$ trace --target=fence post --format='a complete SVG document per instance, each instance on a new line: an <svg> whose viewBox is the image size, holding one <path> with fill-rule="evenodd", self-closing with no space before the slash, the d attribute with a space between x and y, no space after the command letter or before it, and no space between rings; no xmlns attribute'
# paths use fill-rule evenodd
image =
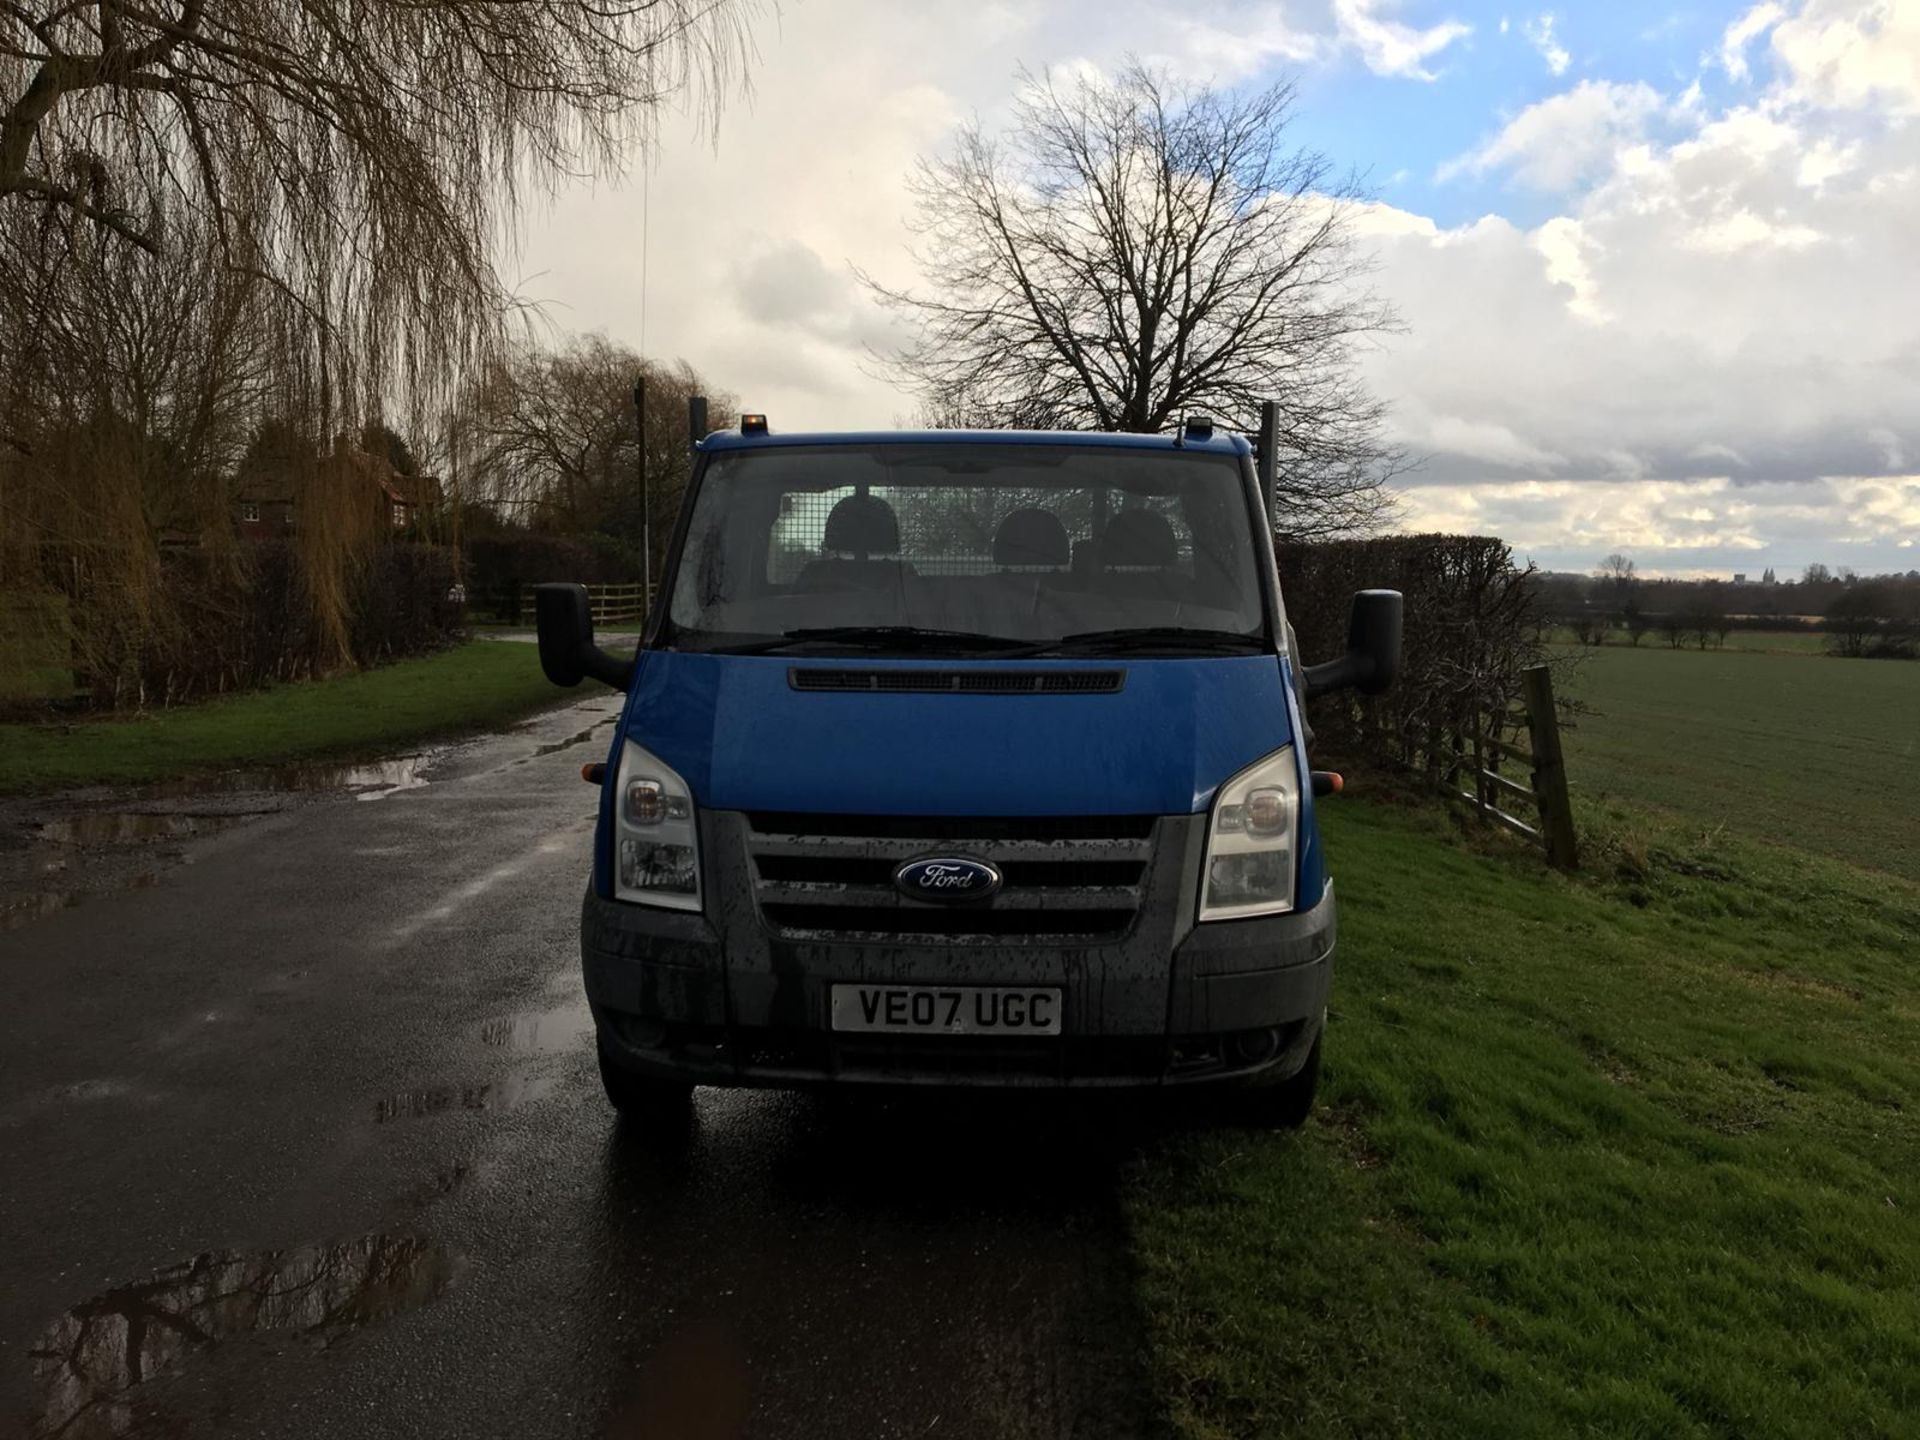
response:
<svg viewBox="0 0 1920 1440"><path fill-rule="evenodd" d="M1549 668L1543 664L1528 667L1521 673L1534 761L1532 784L1541 817L1549 864L1570 870L1578 867L1577 844Z"/></svg>

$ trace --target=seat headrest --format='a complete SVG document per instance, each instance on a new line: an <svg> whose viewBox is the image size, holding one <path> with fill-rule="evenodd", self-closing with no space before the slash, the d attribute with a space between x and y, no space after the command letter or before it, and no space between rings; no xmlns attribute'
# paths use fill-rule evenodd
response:
<svg viewBox="0 0 1920 1440"><path fill-rule="evenodd" d="M1169 522L1157 512L1143 508L1121 510L1108 524L1102 537L1102 559L1108 567L1166 567L1177 563L1177 547L1174 532Z"/></svg>
<svg viewBox="0 0 1920 1440"><path fill-rule="evenodd" d="M830 511L825 527L822 548L826 551L866 559L873 555L896 555L900 548L898 520L891 506L885 501L873 496L857 494L840 499Z"/></svg>
<svg viewBox="0 0 1920 1440"><path fill-rule="evenodd" d="M1065 527L1056 515L1049 511L1036 508L1024 508L1012 512L1003 519L995 533L992 548L993 562L998 565L1013 566L1064 568L1070 563L1070 545Z"/></svg>

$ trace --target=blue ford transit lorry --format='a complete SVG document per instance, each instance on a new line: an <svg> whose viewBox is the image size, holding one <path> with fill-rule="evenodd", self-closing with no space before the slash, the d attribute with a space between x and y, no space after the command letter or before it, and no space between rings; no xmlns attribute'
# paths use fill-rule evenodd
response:
<svg viewBox="0 0 1920 1440"><path fill-rule="evenodd" d="M626 693L602 784L580 945L608 1100L629 1117L669 1114L699 1085L1234 1086L1274 1124L1299 1124L1314 1098L1336 931L1334 897L1315 823L1314 798L1338 783L1309 769L1303 702L1326 688L1384 689L1398 668L1402 597L1385 590L1355 596L1348 654L1309 667L1294 654L1251 446L1198 421L1172 436L995 431L777 435L753 416L700 442L657 599L631 659L597 649L582 588L547 584L536 591L541 664L556 684L596 678Z"/></svg>

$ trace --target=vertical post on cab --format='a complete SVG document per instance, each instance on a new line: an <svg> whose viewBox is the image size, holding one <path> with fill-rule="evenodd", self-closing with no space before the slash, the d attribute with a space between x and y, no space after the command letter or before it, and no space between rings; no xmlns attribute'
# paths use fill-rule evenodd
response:
<svg viewBox="0 0 1920 1440"><path fill-rule="evenodd" d="M643 371L634 383L633 396L636 416L637 470L642 527L643 557L643 616L650 607L652 598L651 563L651 513L647 447L646 385Z"/></svg>
<svg viewBox="0 0 1920 1440"><path fill-rule="evenodd" d="M1278 449L1279 405L1274 401L1266 401L1261 404L1259 431L1256 438L1255 457L1256 471L1264 512L1270 529L1275 526Z"/></svg>

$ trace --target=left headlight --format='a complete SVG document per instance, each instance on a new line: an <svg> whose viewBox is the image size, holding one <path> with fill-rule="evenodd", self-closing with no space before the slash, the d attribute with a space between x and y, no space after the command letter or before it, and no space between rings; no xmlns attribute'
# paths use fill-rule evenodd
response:
<svg viewBox="0 0 1920 1440"><path fill-rule="evenodd" d="M1293 748L1287 745L1230 778L1217 792L1209 823L1199 918L1201 922L1288 912L1293 909L1300 808L1300 787Z"/></svg>
<svg viewBox="0 0 1920 1440"><path fill-rule="evenodd" d="M696 814L690 789L680 776L656 756L629 740L622 751L614 800L614 892L617 900L692 911L701 910Z"/></svg>

